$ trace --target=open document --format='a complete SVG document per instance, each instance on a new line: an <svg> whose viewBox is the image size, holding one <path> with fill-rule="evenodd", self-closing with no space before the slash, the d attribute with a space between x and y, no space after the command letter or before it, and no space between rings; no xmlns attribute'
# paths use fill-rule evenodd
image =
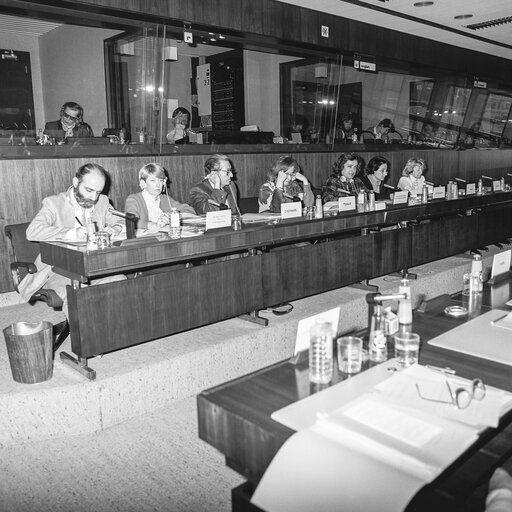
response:
<svg viewBox="0 0 512 512"><path fill-rule="evenodd" d="M383 382L392 392L374 388L349 401L328 415L321 415L314 425L298 432L285 443L268 468L253 496L252 503L269 512L282 512L347 510L351 512L396 512L404 509L420 488L430 482L474 443L478 437L479 427L468 422L461 422L425 409L421 403L419 407L404 406L397 398L398 388L403 385L401 374L411 373L411 379L419 382L427 394L432 389L427 377L427 382L412 368L396 374ZM504 392L496 391L502 395L491 398L498 413L506 401ZM392 381L398 376L395 390ZM434 377L444 379L444 374Z"/></svg>

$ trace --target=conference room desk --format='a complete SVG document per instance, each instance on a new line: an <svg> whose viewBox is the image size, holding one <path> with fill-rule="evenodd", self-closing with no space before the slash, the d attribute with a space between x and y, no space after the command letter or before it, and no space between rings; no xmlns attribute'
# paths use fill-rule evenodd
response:
<svg viewBox="0 0 512 512"><path fill-rule="evenodd" d="M296 365L287 360L203 392L197 397L199 437L219 450L225 457L227 465L245 477L248 481L232 491L233 511L258 511L249 501L256 485L279 449L295 431L271 419L272 413L326 387L309 383L307 361ZM502 417L498 428L485 430L477 442L430 484L421 489L407 507L408 511L482 512L487 483L492 472L512 455L512 411ZM443 309L448 305L461 304L462 296L442 296L426 313L414 312L413 330L421 335L420 363L452 368L462 377L483 379L484 383L512 392L511 367L505 365L427 345L427 341L465 322L467 318L457 319L446 316ZM495 308L503 305L512 291L511 283L507 281L492 289L488 287L484 292L482 301L472 311L473 316L490 310L491 302ZM347 377L335 370L332 386ZM374 364L365 362L363 370ZM343 502L338 509L343 512Z"/></svg>
<svg viewBox="0 0 512 512"><path fill-rule="evenodd" d="M73 280L67 290L72 351L77 357L64 360L76 363L76 369L89 378L95 378L95 372L86 365L90 357L248 313L253 313L269 306L323 292L508 239L512 234L512 191L448 201L435 201L414 206L394 207L386 210L362 213L350 212L315 220L287 219L278 224L245 224L241 230L217 229L195 237L172 240L164 233L155 238L141 239L137 243L96 250L63 243L40 243L42 261L53 266L53 270ZM139 277L95 286L81 286L97 278L121 273ZM399 225L401 229L386 229Z"/></svg>

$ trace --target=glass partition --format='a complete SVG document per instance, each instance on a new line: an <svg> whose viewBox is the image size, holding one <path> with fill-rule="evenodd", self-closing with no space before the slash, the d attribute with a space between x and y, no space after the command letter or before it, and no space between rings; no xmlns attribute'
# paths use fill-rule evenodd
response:
<svg viewBox="0 0 512 512"><path fill-rule="evenodd" d="M10 90L2 91L3 101L0 110L0 155L63 155L67 151L80 155L127 153L209 152L212 144L260 144L270 151L279 143L308 145L322 151L333 150L348 144L413 144L438 148L494 148L512 144L512 86L489 82L485 89L477 88L467 77L455 76L448 70L418 68L409 63L379 62L377 73L356 70L350 47L342 53L318 48L294 50L292 45L281 47L271 40L266 47L263 37L255 42L245 37L219 33L219 29L190 29L192 40L184 41L184 26L145 23L134 20L120 20L124 25L101 24L84 19L82 24L61 23L46 13L41 19L19 18L43 27L39 35L29 36L6 32L0 35L0 48L4 48L6 66L12 64L11 53L29 63L30 79L23 86L28 95L20 105L9 105ZM47 122L58 120L61 107L65 101L75 101L83 106L83 120L91 126L94 137L66 140L61 148L47 148L36 143ZM388 119L392 129L381 135L379 124ZM15 124L10 117L14 111L21 121Z"/></svg>

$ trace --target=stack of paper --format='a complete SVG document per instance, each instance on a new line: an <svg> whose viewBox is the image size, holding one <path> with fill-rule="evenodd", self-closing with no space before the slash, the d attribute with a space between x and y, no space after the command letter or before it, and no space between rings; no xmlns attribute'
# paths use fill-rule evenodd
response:
<svg viewBox="0 0 512 512"><path fill-rule="evenodd" d="M445 375L416 365L388 378L331 413L320 417L313 426L299 431L285 443L270 465L250 501L268 512L284 512L348 510L352 512L396 512L404 509L421 487L430 482L477 440L481 425L495 424L505 403L510 406L510 401L503 391L488 388L486 397L480 401L474 401L463 412L448 404L426 403L417 396L416 383L427 396L449 401ZM471 381L450 377L453 386L471 386Z"/></svg>

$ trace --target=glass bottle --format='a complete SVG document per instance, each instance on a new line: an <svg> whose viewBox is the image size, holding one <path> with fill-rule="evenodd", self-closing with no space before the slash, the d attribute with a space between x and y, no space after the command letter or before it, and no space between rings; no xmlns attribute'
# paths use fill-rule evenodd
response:
<svg viewBox="0 0 512 512"><path fill-rule="evenodd" d="M370 325L369 342L369 356L371 361L380 362L387 360L387 339L385 333L385 321L382 309L382 305L375 303Z"/></svg>
<svg viewBox="0 0 512 512"><path fill-rule="evenodd" d="M354 128L352 138L352 142L353 144L357 144L359 143L358 136L358 129L356 128Z"/></svg>
<svg viewBox="0 0 512 512"><path fill-rule="evenodd" d="M370 190L368 194L368 211L375 211L375 194L373 190Z"/></svg>
<svg viewBox="0 0 512 512"><path fill-rule="evenodd" d="M333 373L333 336L331 323L321 319L318 319L310 330L309 365L309 378L311 382L319 384L325 384L331 381Z"/></svg>
<svg viewBox="0 0 512 512"><path fill-rule="evenodd" d="M180 238L181 234L181 220L179 211L175 208L171 208L169 219L169 233L170 237L174 239L176 238Z"/></svg>
<svg viewBox="0 0 512 512"><path fill-rule="evenodd" d="M318 195L316 196L315 207L315 218L323 218L323 207L322 200L320 195Z"/></svg>
<svg viewBox="0 0 512 512"><path fill-rule="evenodd" d="M471 270L470 293L479 293L483 291L483 285L482 262L481 255L475 254L472 261Z"/></svg>

